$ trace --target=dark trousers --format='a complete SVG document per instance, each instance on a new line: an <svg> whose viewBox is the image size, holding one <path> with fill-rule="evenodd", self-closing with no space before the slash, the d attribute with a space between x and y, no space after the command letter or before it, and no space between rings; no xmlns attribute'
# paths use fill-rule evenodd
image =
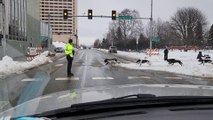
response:
<svg viewBox="0 0 213 120"><path fill-rule="evenodd" d="M71 71L73 58L71 57L69 56L71 55L67 55L66 57L68 62L67 67L67 75L71 75Z"/></svg>
<svg viewBox="0 0 213 120"><path fill-rule="evenodd" d="M168 54L164 54L164 60L167 60L168 58Z"/></svg>

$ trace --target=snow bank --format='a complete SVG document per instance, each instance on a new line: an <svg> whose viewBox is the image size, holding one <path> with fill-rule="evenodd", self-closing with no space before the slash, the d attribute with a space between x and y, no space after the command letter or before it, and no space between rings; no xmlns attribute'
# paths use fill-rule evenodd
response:
<svg viewBox="0 0 213 120"><path fill-rule="evenodd" d="M53 42L53 45L56 47L60 47L65 48L65 46L66 44L62 42Z"/></svg>
<svg viewBox="0 0 213 120"><path fill-rule="evenodd" d="M22 62L14 61L11 57L7 56L3 57L3 58L0 62L0 77L11 74L16 73L21 73L26 70L32 68L43 64L48 62L52 62L50 58L45 56L49 55L47 51L35 57L35 59L29 62Z"/></svg>
<svg viewBox="0 0 213 120"><path fill-rule="evenodd" d="M147 57L147 59L151 61L152 65L150 66L146 64L144 64L140 66L138 64L134 63L128 63L130 64L125 63L121 63L119 66L131 69L144 70L153 70L170 72L188 75L206 77L213 77L213 64L207 63L204 65L200 65L200 63L196 58L198 54L199 51L191 51L185 52L177 50L171 51L170 49L168 56L168 58L174 58L182 61L183 62L183 66L181 66L178 64L170 65L165 61L163 59L164 53L163 55L163 50L160 50L160 55L147 56L145 53L129 52L118 51L118 55L126 56L131 58L138 59L145 59L143 58ZM204 55L206 54L210 55L211 59L213 58L213 52L212 50L210 51L202 51L203 56ZM105 50L104 50L102 51L107 51Z"/></svg>

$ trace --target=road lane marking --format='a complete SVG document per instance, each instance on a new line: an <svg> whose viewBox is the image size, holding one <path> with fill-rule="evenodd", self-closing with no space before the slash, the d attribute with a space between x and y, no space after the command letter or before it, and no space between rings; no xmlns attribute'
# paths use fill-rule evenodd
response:
<svg viewBox="0 0 213 120"><path fill-rule="evenodd" d="M56 64L55 67L59 67L63 66L63 64Z"/></svg>
<svg viewBox="0 0 213 120"><path fill-rule="evenodd" d="M66 95L62 95L57 98L58 99L63 99L70 96L68 95L70 94L64 94Z"/></svg>
<svg viewBox="0 0 213 120"><path fill-rule="evenodd" d="M79 80L79 77L70 77L72 78L67 77L64 77L60 78L55 78L56 81L62 81L65 80L63 81L68 80Z"/></svg>
<svg viewBox="0 0 213 120"><path fill-rule="evenodd" d="M194 78L197 80L203 80L200 78Z"/></svg>
<svg viewBox="0 0 213 120"><path fill-rule="evenodd" d="M111 80L115 78L111 77L94 77L91 79L96 80Z"/></svg>
<svg viewBox="0 0 213 120"><path fill-rule="evenodd" d="M64 57L59 59L60 61L65 59L67 57Z"/></svg>
<svg viewBox="0 0 213 120"><path fill-rule="evenodd" d="M41 96L40 100L45 99L52 98L52 96L50 95L42 97Z"/></svg>
<svg viewBox="0 0 213 120"><path fill-rule="evenodd" d="M165 79L178 80L182 80L184 78L178 77L164 77Z"/></svg>
<svg viewBox="0 0 213 120"><path fill-rule="evenodd" d="M24 79L23 79L20 81L24 82L37 81L39 81L33 78L26 78Z"/></svg>
<svg viewBox="0 0 213 120"><path fill-rule="evenodd" d="M147 76L128 76L128 79L151 79L151 77Z"/></svg>

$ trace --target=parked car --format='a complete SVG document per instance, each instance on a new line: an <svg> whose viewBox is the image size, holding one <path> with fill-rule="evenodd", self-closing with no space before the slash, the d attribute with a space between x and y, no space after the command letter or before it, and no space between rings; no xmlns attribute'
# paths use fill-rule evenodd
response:
<svg viewBox="0 0 213 120"><path fill-rule="evenodd" d="M115 46L110 46L109 49L109 53L117 53L117 47Z"/></svg>
<svg viewBox="0 0 213 120"><path fill-rule="evenodd" d="M57 47L56 49L55 47L55 52L58 53L63 53L64 51L65 50L61 47Z"/></svg>

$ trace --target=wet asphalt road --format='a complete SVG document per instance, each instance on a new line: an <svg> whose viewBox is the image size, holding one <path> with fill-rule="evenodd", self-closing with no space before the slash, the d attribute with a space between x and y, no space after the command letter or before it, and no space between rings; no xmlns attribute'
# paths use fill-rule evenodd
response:
<svg viewBox="0 0 213 120"><path fill-rule="evenodd" d="M24 73L16 75L12 75L6 79L0 80L0 101L9 101L14 106L34 98L52 93L80 88L92 87L105 86L115 85L134 84L182 84L205 85L213 86L213 78L204 78L189 76L182 75L178 74L165 72L144 70L132 70L114 66L106 65L104 63L104 58L118 58L120 62L125 63L130 62L115 56L117 55L92 49L87 49L85 50L80 50L76 53L75 58L73 64L72 72L74 73L74 77L70 78L66 78L66 66L67 62L65 56L57 60L52 63L47 64L34 69L29 70Z"/></svg>
<svg viewBox="0 0 213 120"><path fill-rule="evenodd" d="M65 57L58 60L54 65L58 67L55 71L51 73L51 78L44 91L43 95L59 91L75 89L80 88L92 87L103 86L115 85L132 84L184 84L207 85L213 85L212 79L201 80L204 78L181 75L172 73L156 71L138 70L133 70L107 65L103 62L105 58L117 58L114 54L111 54L104 52L96 50L90 50L79 50L74 60L72 72L74 73L74 77L70 79L66 78L66 61ZM123 59L118 58L122 63L127 63L130 62Z"/></svg>

